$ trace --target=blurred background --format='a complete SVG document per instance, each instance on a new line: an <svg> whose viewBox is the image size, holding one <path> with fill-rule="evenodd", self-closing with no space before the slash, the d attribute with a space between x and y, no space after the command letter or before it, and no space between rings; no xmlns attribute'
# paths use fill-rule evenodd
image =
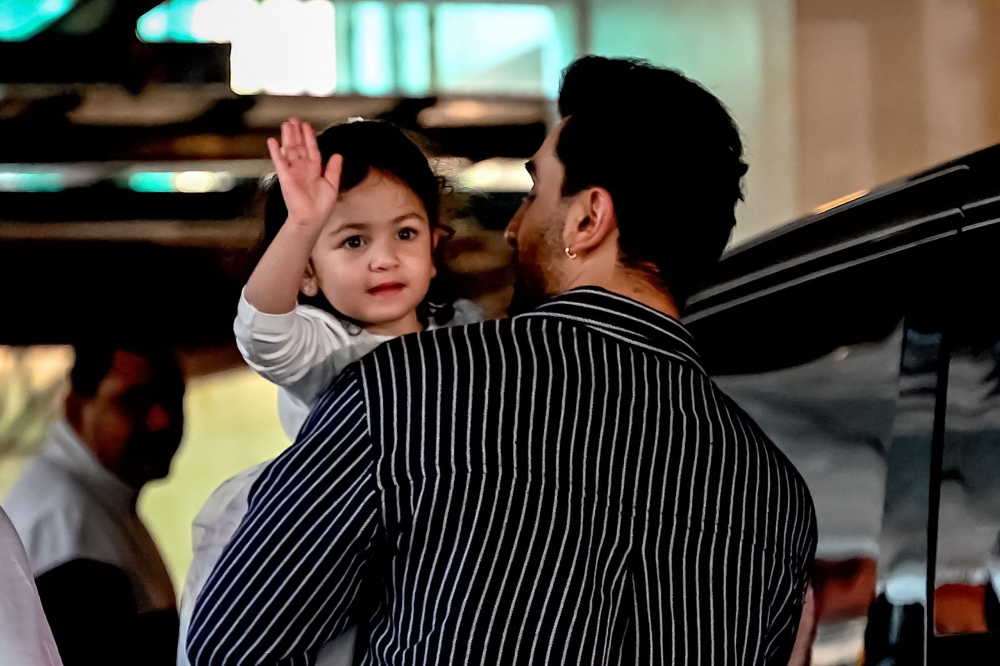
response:
<svg viewBox="0 0 1000 666"><path fill-rule="evenodd" d="M504 315L511 277L501 231L530 184L522 166L557 119L554 102L562 69L581 53L636 56L680 69L721 97L742 127L750 170L733 243L740 243L803 214L855 197L874 186L1000 141L1000 3L992 0L580 0L561 2L336 2L329 0L0 0L0 487L3 498L52 418L59 414L72 353L65 344L92 326L146 326L180 345L188 378L186 435L170 477L146 489L139 505L179 589L191 560L191 520L218 483L288 446L277 419L276 389L244 367L232 338L232 319L263 227L259 180L271 170L265 142L290 115L322 127L357 116L388 119L419 134L437 170L455 190L449 258L465 293L494 317Z"/></svg>

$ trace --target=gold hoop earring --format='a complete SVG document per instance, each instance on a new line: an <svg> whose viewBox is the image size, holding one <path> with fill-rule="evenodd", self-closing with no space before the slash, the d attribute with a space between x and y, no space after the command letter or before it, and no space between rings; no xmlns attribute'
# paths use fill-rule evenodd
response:
<svg viewBox="0 0 1000 666"><path fill-rule="evenodd" d="M578 255L574 253L571 252L569 247L565 247L564 250L567 257L571 259L576 259Z"/></svg>

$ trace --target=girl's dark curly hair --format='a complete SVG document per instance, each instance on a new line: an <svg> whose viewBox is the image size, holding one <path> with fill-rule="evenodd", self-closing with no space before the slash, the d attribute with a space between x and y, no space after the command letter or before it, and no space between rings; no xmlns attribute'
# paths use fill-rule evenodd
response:
<svg viewBox="0 0 1000 666"><path fill-rule="evenodd" d="M443 228L440 218L443 181L432 172L426 157L417 145L400 129L389 123L381 121L356 121L329 127L316 137L324 165L336 153L344 158L340 184L340 193L346 192L357 186L374 170L394 177L411 189L421 201L426 211L431 230ZM440 259L440 243L434 257L437 273L417 311L420 322L425 327L432 323L443 325L454 317L454 279ZM266 195L264 219L264 237L261 244L261 252L269 246L286 220L288 215L278 179L272 176L265 185ZM335 309L321 292L316 296L308 297L300 293L298 297L300 303L320 308L349 323L360 325Z"/></svg>

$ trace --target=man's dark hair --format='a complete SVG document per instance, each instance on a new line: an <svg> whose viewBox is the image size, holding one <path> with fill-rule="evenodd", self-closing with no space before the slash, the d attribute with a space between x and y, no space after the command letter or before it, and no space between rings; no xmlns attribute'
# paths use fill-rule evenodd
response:
<svg viewBox="0 0 1000 666"><path fill-rule="evenodd" d="M340 185L340 193L347 192L360 184L372 170L394 177L415 193L424 206L432 230L439 227L443 181L434 174L424 153L401 129L385 121L358 121L331 126L317 135L317 142L324 165L335 153L344 157ZM451 275L441 261L437 260L437 276L433 279L428 293L418 310L418 315L425 327L430 320L443 324L454 316L455 289ZM273 241L288 215L278 179L273 177L266 186L267 194L265 205L265 230L261 251ZM345 316L335 310L323 294L319 293L312 298L299 294L299 302L317 307L346 320Z"/></svg>
<svg viewBox="0 0 1000 666"><path fill-rule="evenodd" d="M183 382L183 378L175 351L165 344L152 343L79 341L73 344L75 360L70 373L70 388L73 393L83 398L92 398L96 395L101 383L111 371L115 352L126 351L142 357L150 363L152 374L167 381Z"/></svg>
<svg viewBox="0 0 1000 666"><path fill-rule="evenodd" d="M569 196L590 187L602 187L612 195L620 233L619 244L623 263L635 267L655 266L659 279L668 287L680 307L702 280L707 269L719 260L735 225L735 204L742 199L741 180L747 171L738 128L718 98L677 71L656 67L643 60L586 56L572 63L564 73L559 99L559 114L567 119L555 150L565 169L563 194Z"/></svg>

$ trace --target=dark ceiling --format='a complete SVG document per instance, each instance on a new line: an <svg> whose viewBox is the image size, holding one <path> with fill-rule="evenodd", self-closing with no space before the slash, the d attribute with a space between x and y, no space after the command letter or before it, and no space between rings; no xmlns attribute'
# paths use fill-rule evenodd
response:
<svg viewBox="0 0 1000 666"><path fill-rule="evenodd" d="M528 157L541 145L551 109L547 100L528 98L407 98L238 96L229 90L229 46L224 44L148 44L136 39L135 21L160 0L80 0L72 10L41 33L24 42L0 42L0 173L28 166L59 168L71 164L140 164L209 162L221 169L229 162L268 159L265 138L277 134L280 123L294 114L318 128L357 116L387 119L421 135L429 154L478 160L493 157ZM201 194L136 192L111 177L55 192L5 191L0 180L0 344L64 343L90 336L108 337L153 336L193 348L231 343L235 304L251 263L260 214L260 198L255 178L243 177L230 191ZM519 196L499 193L474 196L468 210L488 227L502 227L518 204ZM452 105L471 101L480 113L452 114Z"/></svg>

